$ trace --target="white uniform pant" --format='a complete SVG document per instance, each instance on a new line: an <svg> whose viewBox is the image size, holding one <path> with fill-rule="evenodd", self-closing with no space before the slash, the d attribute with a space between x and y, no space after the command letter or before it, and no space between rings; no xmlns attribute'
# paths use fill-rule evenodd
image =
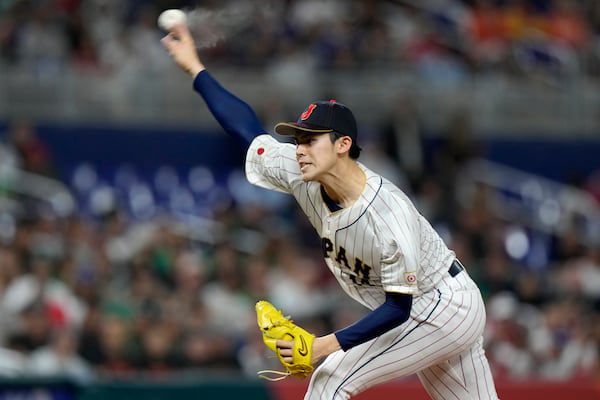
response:
<svg viewBox="0 0 600 400"><path fill-rule="evenodd" d="M337 351L326 358L313 374L305 399L318 400L332 400L347 399L373 386L416 373L429 395L436 400L498 399L489 365L482 346L482 335L485 324L485 307L479 290L465 270L453 278L449 275L437 289L414 298L410 318L400 326L372 340L346 351Z"/></svg>

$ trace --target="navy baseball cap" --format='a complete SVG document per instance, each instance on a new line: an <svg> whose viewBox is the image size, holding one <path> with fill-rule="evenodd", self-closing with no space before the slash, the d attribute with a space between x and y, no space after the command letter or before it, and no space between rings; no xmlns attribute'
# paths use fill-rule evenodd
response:
<svg viewBox="0 0 600 400"><path fill-rule="evenodd" d="M310 103L296 122L282 122L275 125L275 132L282 135L291 136L299 134L318 134L327 133L335 131L352 138L353 142L357 143L357 128L356 121L353 114L349 108L343 104L339 103L335 100L321 101Z"/></svg>

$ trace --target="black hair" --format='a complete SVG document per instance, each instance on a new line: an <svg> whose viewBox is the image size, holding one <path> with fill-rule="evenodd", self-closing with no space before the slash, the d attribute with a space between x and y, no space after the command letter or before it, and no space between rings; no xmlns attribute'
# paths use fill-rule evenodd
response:
<svg viewBox="0 0 600 400"><path fill-rule="evenodd" d="M353 139L351 147L349 151L349 156L350 158L355 160L359 158L362 149L358 146L354 140ZM330 132L330 138L332 143L335 143L336 140L345 136L349 136L342 133L334 131Z"/></svg>

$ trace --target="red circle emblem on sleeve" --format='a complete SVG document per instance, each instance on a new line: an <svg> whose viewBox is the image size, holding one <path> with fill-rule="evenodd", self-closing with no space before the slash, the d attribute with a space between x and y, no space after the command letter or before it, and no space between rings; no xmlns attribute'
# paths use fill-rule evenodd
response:
<svg viewBox="0 0 600 400"><path fill-rule="evenodd" d="M265 151L266 150L262 147L261 147L257 149L257 153L258 155L262 155Z"/></svg>

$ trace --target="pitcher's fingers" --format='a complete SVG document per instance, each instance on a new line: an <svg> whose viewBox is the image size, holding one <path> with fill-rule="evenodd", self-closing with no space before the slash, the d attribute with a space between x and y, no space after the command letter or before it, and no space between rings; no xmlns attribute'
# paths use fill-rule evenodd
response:
<svg viewBox="0 0 600 400"><path fill-rule="evenodd" d="M276 346L281 349L292 349L293 347L293 342L291 341L281 340L277 340L276 342Z"/></svg>
<svg viewBox="0 0 600 400"><path fill-rule="evenodd" d="M190 32L186 24L176 24L171 28L170 33L172 34L178 39L182 41L188 41L192 40L192 37Z"/></svg>
<svg viewBox="0 0 600 400"><path fill-rule="evenodd" d="M171 49L173 45L176 40L172 33L169 33L166 35L160 40L163 45L167 50L171 50Z"/></svg>
<svg viewBox="0 0 600 400"><path fill-rule="evenodd" d="M283 348L282 350L281 348L279 352L281 356L286 357L292 357L293 354L293 350L291 349Z"/></svg>

